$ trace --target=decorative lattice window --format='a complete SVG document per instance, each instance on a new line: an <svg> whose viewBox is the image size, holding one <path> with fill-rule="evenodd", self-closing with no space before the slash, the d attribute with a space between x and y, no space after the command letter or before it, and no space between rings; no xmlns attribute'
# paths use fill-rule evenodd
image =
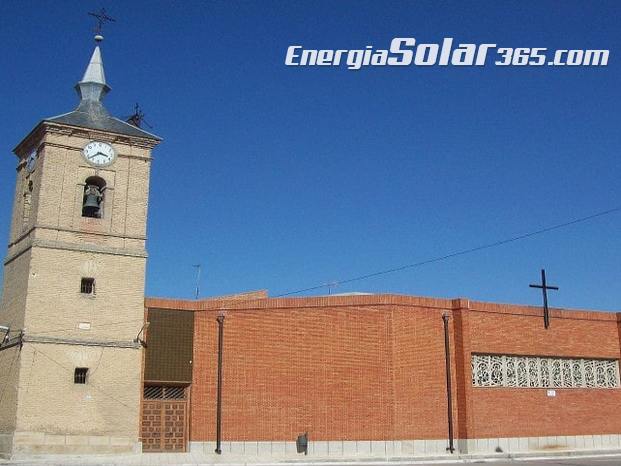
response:
<svg viewBox="0 0 621 466"><path fill-rule="evenodd" d="M479 387L559 388L615 388L620 386L618 360L539 357L521 356L473 354L471 361L473 386Z"/></svg>

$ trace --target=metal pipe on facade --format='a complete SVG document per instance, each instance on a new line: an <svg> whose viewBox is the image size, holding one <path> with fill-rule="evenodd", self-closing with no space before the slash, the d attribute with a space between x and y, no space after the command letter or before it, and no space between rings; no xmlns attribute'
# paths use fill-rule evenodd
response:
<svg viewBox="0 0 621 466"><path fill-rule="evenodd" d="M216 425L216 446L215 453L219 455L222 453L221 448L221 422L222 400L222 366L223 344L223 332L225 316L221 314L217 316L218 328L218 364L217 387L217 402Z"/></svg>
<svg viewBox="0 0 621 466"><path fill-rule="evenodd" d="M448 326L449 314L443 314L444 335L445 349L446 376L447 396L447 412L448 422L449 444L447 450L451 453L455 452L454 443L453 423L452 402L452 397L451 364L450 353L449 330Z"/></svg>

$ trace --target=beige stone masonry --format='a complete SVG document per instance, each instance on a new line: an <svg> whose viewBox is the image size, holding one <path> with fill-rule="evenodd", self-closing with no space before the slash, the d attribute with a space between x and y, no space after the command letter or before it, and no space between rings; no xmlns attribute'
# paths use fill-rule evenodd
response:
<svg viewBox="0 0 621 466"><path fill-rule="evenodd" d="M42 122L14 150L19 157L8 252L5 260L4 292L0 306L0 324L25 331L23 347L0 352L0 394L0 456L21 457L35 454L106 453L140 452L139 429L142 347L133 341L142 328L144 319L144 283L147 254L145 250L150 164L150 150L158 141ZM96 175L105 181L103 215L100 219L81 217L85 179ZM115 162L108 167L94 167L82 157L82 148L93 139L112 143L117 155ZM35 149L39 152L33 173L26 171L24 160ZM74 370L79 367L88 369L86 384L74 384ZM83 294L81 287L82 278L94 278L94 292Z"/></svg>

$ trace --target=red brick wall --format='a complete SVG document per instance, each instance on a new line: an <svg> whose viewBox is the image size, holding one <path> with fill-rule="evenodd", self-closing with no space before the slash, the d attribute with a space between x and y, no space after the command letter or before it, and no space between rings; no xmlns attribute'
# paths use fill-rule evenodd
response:
<svg viewBox="0 0 621 466"><path fill-rule="evenodd" d="M556 397L547 397L547 389L491 388L471 387L469 398L471 408L472 424L468 433L469 438L568 435L602 434L621 433L621 389L556 389ZM552 311L550 329L544 329L541 309L515 306L506 306L483 303L471 303L467 318L470 332L470 352L485 353L619 359L619 331L617 327L617 316L612 313L565 311Z"/></svg>
<svg viewBox="0 0 621 466"><path fill-rule="evenodd" d="M395 330L394 343L394 372L395 414L394 439L427 439L448 438L444 332L442 315L448 310L417 307L399 307L393 311L393 323ZM454 365L455 359L453 354L452 359Z"/></svg>
<svg viewBox="0 0 621 466"><path fill-rule="evenodd" d="M375 440L402 438L444 438L447 434L442 310L390 304L404 297L342 297L271 300L260 304L264 309L229 310L224 325L223 440L294 440L297 435L307 431L312 439ZM215 436L217 337L216 311L196 313L195 322L194 380L192 394L192 440L213 440Z"/></svg>
<svg viewBox="0 0 621 466"><path fill-rule="evenodd" d="M386 313L372 310L353 310L334 308L243 312L228 312L224 325L223 388L223 438L233 440L294 440L297 435L306 431L316 440L332 438L360 439L388 438L392 421L392 399L390 339L390 322ZM199 313L196 320L197 350L200 354L195 356L192 413L192 438L196 440L213 439L215 435L215 415L217 326L214 313Z"/></svg>
<svg viewBox="0 0 621 466"><path fill-rule="evenodd" d="M251 301L169 301L170 307L196 311L190 437L193 441L215 440L216 418L217 332L216 316L223 309L226 314L224 329L223 440L294 440L297 435L308 431L312 440L336 440L429 439L448 438L444 340L442 314L449 314L455 438L473 438L621 433L621 389L556 389L557 397L546 397L546 389L482 388L472 387L470 361L472 353L608 358L620 358L621 314L553 310L550 330L545 330L539 308L422 298L388 295L369 296L269 299L250 295ZM161 308L164 300L153 300Z"/></svg>

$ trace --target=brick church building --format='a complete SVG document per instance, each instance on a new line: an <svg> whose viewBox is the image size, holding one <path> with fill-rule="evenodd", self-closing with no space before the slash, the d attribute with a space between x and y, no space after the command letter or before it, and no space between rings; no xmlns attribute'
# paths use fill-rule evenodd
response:
<svg viewBox="0 0 621 466"><path fill-rule="evenodd" d="M549 328L545 329L541 308L513 305L395 295L358 295L271 299L259 294L200 301L187 301L147 298L148 344L145 355L142 439L144 451L163 451L189 448L213 452L216 446L218 414L217 401L219 324L222 328L221 449L223 453L274 455L295 454L297 435L308 433L308 453L317 456L399 456L448 453L451 446L460 453L484 453L566 449L620 449L621 417L618 362L620 355L621 313L552 309ZM181 408L166 422L167 413L173 405Z"/></svg>
<svg viewBox="0 0 621 466"><path fill-rule="evenodd" d="M0 456L16 457L42 453L115 453L203 451L207 454L281 456L291 455L397 457L430 454L491 453L567 449L621 449L621 391L619 377L621 314L586 310L551 309L549 325L544 325L542 308L389 294L270 298L265 291L201 300L145 298L146 230L151 152L161 138L109 114L102 101L109 90L98 42L81 81L76 85L79 101L75 111L43 119L16 147L17 175L0 313Z"/></svg>

